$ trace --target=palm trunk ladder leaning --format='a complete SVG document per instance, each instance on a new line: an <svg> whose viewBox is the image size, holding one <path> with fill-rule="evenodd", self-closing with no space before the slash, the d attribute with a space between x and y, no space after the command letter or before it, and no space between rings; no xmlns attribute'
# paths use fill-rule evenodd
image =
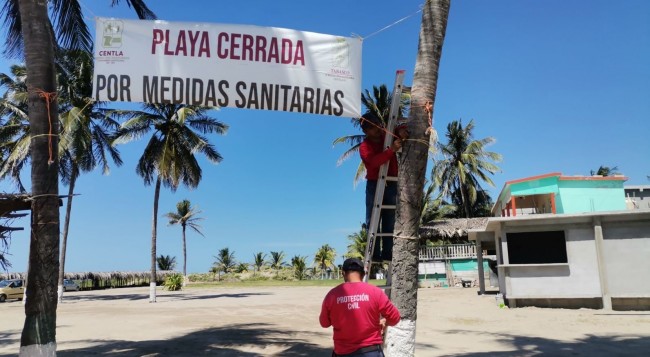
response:
<svg viewBox="0 0 650 357"><path fill-rule="evenodd" d="M386 234L392 235L392 233L378 233L381 214L381 209L395 209L396 207L382 204L387 180L396 179L387 176L390 160L380 167L370 221L367 230L367 242L364 260L364 266L365 274L363 279L365 283L368 281L371 269L373 251L377 238ZM386 129L388 133L385 137L384 144L384 148L389 147L393 141L393 133L400 112L400 108L402 93L404 89L402 85L405 72L399 69L396 73L396 77L393 91L388 123ZM387 285L391 285L388 282L391 275L389 266L389 272L387 276Z"/></svg>
<svg viewBox="0 0 650 357"><path fill-rule="evenodd" d="M400 312L402 319L397 325L388 329L386 337L386 355L393 357L414 356L417 313L417 309L419 230L420 216L429 148L429 137L433 129L433 114L439 67L451 0L427 0L423 7L418 49L411 95L411 107L409 115L409 124L410 139L405 141L399 161L398 201L396 215L395 238L392 263L393 267L393 278L391 290L391 299Z"/></svg>

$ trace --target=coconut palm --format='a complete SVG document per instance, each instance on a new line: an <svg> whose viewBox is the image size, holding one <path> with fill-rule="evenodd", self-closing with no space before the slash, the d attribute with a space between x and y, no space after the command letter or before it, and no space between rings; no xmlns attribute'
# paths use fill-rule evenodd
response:
<svg viewBox="0 0 650 357"><path fill-rule="evenodd" d="M271 254L270 267L276 270L276 275L281 267L286 263L284 261L285 257L285 253L282 251L277 252L275 251L271 251L270 254Z"/></svg>
<svg viewBox="0 0 650 357"><path fill-rule="evenodd" d="M213 264L213 268L219 275L219 280L221 272L227 273L231 271L236 265L235 256L234 257L235 252L230 252L228 247L219 250L218 255L213 257L217 260Z"/></svg>
<svg viewBox="0 0 650 357"><path fill-rule="evenodd" d="M25 193L26 190L21 180L20 175L23 168L28 162L31 140L29 119L27 111L27 102L28 94L26 80L26 67L19 65L12 65L10 69L10 74L0 73L0 88L6 89L0 100L0 116L5 119L3 124L0 128L0 152L2 155L2 160L0 163L0 178L9 178L15 183L16 187L21 193Z"/></svg>
<svg viewBox="0 0 650 357"><path fill-rule="evenodd" d="M591 169L590 174L591 176L598 175L605 176L609 176L617 174L618 167L616 166L610 167L601 165L596 171L592 170Z"/></svg>
<svg viewBox="0 0 650 357"><path fill-rule="evenodd" d="M38 354L43 355L55 355L56 317L56 280L52 272L58 271L59 239L58 166L56 156L58 147L57 102L53 99L56 92L54 56L54 40L47 12L47 1L37 1L19 0L20 15L13 18L23 24L24 52L28 93L27 110L32 138L30 147L32 194L35 200L32 204L31 226L32 224L28 274L29 287L26 291L25 319L21 337L21 346L20 355Z"/></svg>
<svg viewBox="0 0 650 357"><path fill-rule="evenodd" d="M157 261L158 269L164 271L171 271L175 269L176 263L176 258L168 255L160 255L157 257Z"/></svg>
<svg viewBox="0 0 650 357"><path fill-rule="evenodd" d="M361 97L361 101L366 109L376 115L386 124L389 116L392 95L388 90L384 83L378 87L374 85L372 94L366 89ZM359 151L360 145L366 136L363 133L359 134L347 135L333 140L333 145L344 143L348 143L351 147L343 153L337 161L337 165L341 165L346 160ZM355 185L364 178L366 171L363 162L360 162L353 181ZM402 104L400 108L400 117L408 107L408 97L405 96L402 100ZM353 126L360 129L360 122L358 117L351 119Z"/></svg>
<svg viewBox="0 0 650 357"><path fill-rule="evenodd" d="M318 249L315 255L314 261L317 265L321 272L321 279L325 279L325 273L327 268L334 266L334 261L336 256L336 252L332 247L327 244L325 244Z"/></svg>
<svg viewBox="0 0 650 357"><path fill-rule="evenodd" d="M169 220L169 225L174 225L179 224L182 228L183 261L183 276L187 278L186 267L187 258L186 249L186 228L189 227L202 236L204 236L200 229L202 227L196 222L198 222L204 219L196 216L202 211L198 211L195 207L191 207L191 204L189 200L183 200L177 203L176 208L177 208L176 212L170 212L165 215Z"/></svg>
<svg viewBox="0 0 650 357"><path fill-rule="evenodd" d="M32 205L32 228L28 279L30 286L26 294L27 301L25 308L26 317L21 337L21 355L37 354L42 355L55 355L56 313L57 304L54 292L57 283L52 277L51 271L58 271L59 234L58 185L58 161L55 156L58 151L58 135L59 129L56 120L58 113L57 102L53 100L56 88L54 59L57 42L48 15L48 1L7 0L1 11L5 18L4 27L7 31L5 54L16 55L23 52L26 65L29 91L28 109L31 135L33 139L30 148L32 164L31 169L32 195L38 199ZM52 0L53 13L57 18L57 31L62 34L61 38L64 45L67 37L73 38L68 44L74 45L80 42L78 35L84 33L78 29L86 26L80 14L78 2ZM129 4L138 3L137 7L141 8L142 0L131 0Z"/></svg>
<svg viewBox="0 0 650 357"><path fill-rule="evenodd" d="M306 256L302 256L296 255L291 259L291 263L294 271L294 277L299 280L301 280L305 279L307 269L306 266Z"/></svg>
<svg viewBox="0 0 650 357"><path fill-rule="evenodd" d="M102 103L91 100L92 93L91 82L93 70L92 55L83 51L61 51L56 62L58 84L58 100L62 130L59 146L59 173L63 183L69 186L66 212L62 237L59 271L58 296L60 302L63 294L63 281L68 231L75 184L81 172L88 172L101 165L104 173L109 173L108 156L119 166L122 162L118 152L110 144L111 131L118 128L119 124L108 117ZM0 85L7 89L0 101L0 110L7 118L7 122L0 130L0 144L3 154L3 158L0 164L0 177L12 177L21 193L25 191L20 179L20 172L30 158L29 146L31 142L30 128L26 111L27 87L25 81L26 68L15 64L11 69L11 75L0 74Z"/></svg>
<svg viewBox="0 0 650 357"><path fill-rule="evenodd" d="M439 67L450 7L450 0L429 0L423 5L421 26L411 96L411 104L408 123L411 140L404 141L400 162L398 204L396 215L395 234L403 238L395 239L392 262L392 281L391 298L403 318L396 326L388 329L386 339L386 354L392 356L415 356L415 331L417 312L417 287L419 242L418 233L422 210L426 166L429 149L424 143L428 143L433 130L427 130L433 115Z"/></svg>
<svg viewBox="0 0 650 357"><path fill-rule="evenodd" d="M347 238L349 242L345 256L345 257L350 258L355 258L364 259L365 252L367 244L367 230L365 224L363 224L361 230L357 232L350 234Z"/></svg>
<svg viewBox="0 0 650 357"><path fill-rule="evenodd" d="M50 8L54 25L54 30L56 39L53 43L58 43L62 48L71 49L79 49L92 52L93 39L84 19L81 4L78 0L51 0L46 3ZM14 57L18 56L23 52L24 44L23 37L21 32L24 21L21 21L21 10L19 6L19 0L7 0L0 12L0 16L4 18L4 25L6 34L4 53L10 57ZM144 1L140 0L126 0L128 7L133 8L137 15L141 19L156 19L156 15L148 8ZM111 6L115 6L120 4L121 0L111 0Z"/></svg>
<svg viewBox="0 0 650 357"><path fill-rule="evenodd" d="M250 266L246 263L239 263L234 267L234 271L237 273L243 273L248 271L249 267Z"/></svg>
<svg viewBox="0 0 650 357"><path fill-rule="evenodd" d="M489 176L499 170L498 166L489 161L501 162L501 155L484 149L495 141L491 136L477 141L473 137L474 123L472 119L464 128L461 120L450 122L447 126L447 131L445 135L448 143L438 143L438 150L442 156L441 160L435 161L432 174L436 184L440 187L440 191L443 196L451 197L454 191L460 194L460 206L465 214L465 218L472 218L471 210L477 199L477 192L481 191L480 181L484 181L491 186L495 186Z"/></svg>
<svg viewBox="0 0 650 357"><path fill-rule="evenodd" d="M254 255L254 267L258 273L260 271L262 267L266 262L265 260L266 256L263 252L259 252Z"/></svg>
<svg viewBox="0 0 650 357"><path fill-rule="evenodd" d="M195 153L202 153L211 163L219 163L223 158L203 134L224 134L228 127L224 124L209 116L209 111L216 108L201 107L173 104L143 104L143 111L126 111L114 112L119 116L126 119L117 135L116 143L124 143L139 138L153 130L152 134L143 153L138 162L136 173L144 179L145 186L155 182L152 227L151 250L151 281L155 283L155 268L158 204L161 184L174 191L182 184L190 188L197 187L202 177L202 171L196 157ZM155 302L155 285L151 285L150 294L150 301Z"/></svg>
<svg viewBox="0 0 650 357"><path fill-rule="evenodd" d="M106 114L111 110L104 108L105 102L97 102L92 99L93 58L89 52L78 50L65 50L57 58L58 76L62 132L60 140L60 175L63 184L68 185L68 192L61 246L58 287L60 302L62 297L66 251L73 197L76 182L82 172L90 172L100 165L104 174L108 174L110 170L108 156L119 167L122 163L119 152L111 144L111 137L119 127L119 123Z"/></svg>

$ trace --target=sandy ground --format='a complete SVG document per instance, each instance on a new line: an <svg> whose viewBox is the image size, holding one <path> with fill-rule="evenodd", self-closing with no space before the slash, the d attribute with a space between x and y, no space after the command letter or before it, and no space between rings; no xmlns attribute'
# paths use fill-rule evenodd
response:
<svg viewBox="0 0 650 357"><path fill-rule="evenodd" d="M277 287L190 289L180 292L158 291L158 303L148 304L148 287L84 292L69 292L58 309L57 328L58 356L194 356L203 355L226 356L331 356L331 329L322 329L317 322L321 300L329 289L321 287ZM419 289L416 356L650 356L650 312L612 312L585 309L575 310L530 308L499 309L493 296L477 296L475 288ZM19 349L20 334L24 320L24 310L21 302L11 301L0 304L0 356L16 356Z"/></svg>

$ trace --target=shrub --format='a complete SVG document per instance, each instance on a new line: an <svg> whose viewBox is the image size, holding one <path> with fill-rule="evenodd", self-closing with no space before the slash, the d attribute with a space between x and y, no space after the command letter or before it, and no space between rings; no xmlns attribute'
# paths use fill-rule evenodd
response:
<svg viewBox="0 0 650 357"><path fill-rule="evenodd" d="M182 289L183 283L184 278L182 274L176 273L178 274L174 274L167 276L163 284L166 289L170 291L177 291Z"/></svg>

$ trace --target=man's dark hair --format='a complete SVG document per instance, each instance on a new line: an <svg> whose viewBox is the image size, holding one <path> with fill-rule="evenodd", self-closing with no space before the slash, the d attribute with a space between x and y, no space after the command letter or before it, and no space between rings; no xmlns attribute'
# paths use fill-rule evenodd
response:
<svg viewBox="0 0 650 357"><path fill-rule="evenodd" d="M384 127L384 124L382 120L374 113L370 111L369 111L365 113L359 118L362 130L364 130L369 127L371 126Z"/></svg>

